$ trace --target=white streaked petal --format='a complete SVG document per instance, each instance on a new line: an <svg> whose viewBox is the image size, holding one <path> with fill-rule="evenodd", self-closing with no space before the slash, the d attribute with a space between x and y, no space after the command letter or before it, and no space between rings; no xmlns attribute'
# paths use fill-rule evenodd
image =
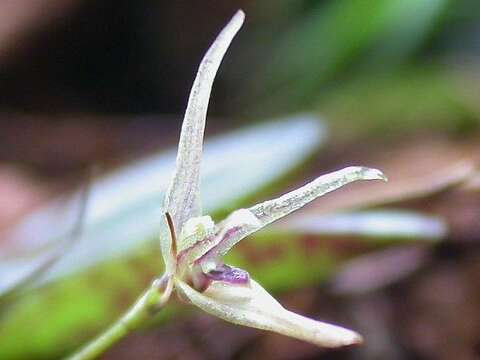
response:
<svg viewBox="0 0 480 360"><path fill-rule="evenodd" d="M180 229L186 219L201 215L199 196L199 178L205 123L209 99L214 78L224 55L233 38L240 28L244 20L244 15L243 11L238 11L218 36L205 55L199 67L196 78L192 87L182 127L177 156L175 173L166 195L164 208L172 217L176 229Z"/></svg>
<svg viewBox="0 0 480 360"><path fill-rule="evenodd" d="M313 320L291 312L282 307L272 296L257 283L251 279L250 287L244 287L240 290L232 285L232 293L236 294L240 291L242 296L238 297L229 295L230 288L228 285L220 287L215 286L201 294L180 280L176 280L176 285L182 297L188 299L193 304L210 314L235 324L271 331L305 341L324 347L336 347L361 343L363 339L357 333L341 327Z"/></svg>
<svg viewBox="0 0 480 360"><path fill-rule="evenodd" d="M248 209L261 221L263 226L285 216L309 203L318 197L337 189L349 183L359 180L387 180L381 171L365 167L348 167L341 170L330 173L319 177L313 181L276 199L263 202Z"/></svg>
<svg viewBox="0 0 480 360"><path fill-rule="evenodd" d="M160 220L160 243L161 251L165 266L165 273L169 275L173 274L175 270L175 257L172 246L173 244L172 235L171 231L166 214L163 213Z"/></svg>
<svg viewBox="0 0 480 360"><path fill-rule="evenodd" d="M258 219L253 213L246 209L239 209L230 214L225 220L218 224L219 232L211 244L208 252L204 251L203 255L200 261L203 271L208 272L211 268L215 266L217 259L224 255L239 241L262 227L262 223Z"/></svg>
<svg viewBox="0 0 480 360"><path fill-rule="evenodd" d="M221 223L217 226L222 230L209 245L211 249L199 260L204 272L215 266L217 259L226 254L234 245L247 236L257 231L266 225L298 209L318 197L326 193L334 190L352 181L359 180L386 179L380 171L363 167L350 167L342 170L325 175L300 188L284 195L279 198L261 203L249 209L241 209L234 212Z"/></svg>

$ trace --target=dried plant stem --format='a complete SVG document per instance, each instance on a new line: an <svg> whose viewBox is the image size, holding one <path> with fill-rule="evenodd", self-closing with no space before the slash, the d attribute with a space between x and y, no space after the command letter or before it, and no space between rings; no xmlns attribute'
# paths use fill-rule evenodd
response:
<svg viewBox="0 0 480 360"><path fill-rule="evenodd" d="M154 316L159 311L162 309L168 299L171 292L170 285L165 291L164 286L157 285L164 282L160 280L154 282L150 288L146 291L143 294L125 314L120 318L109 328L77 352L67 358L70 360L81 360L96 359L116 343L132 332Z"/></svg>

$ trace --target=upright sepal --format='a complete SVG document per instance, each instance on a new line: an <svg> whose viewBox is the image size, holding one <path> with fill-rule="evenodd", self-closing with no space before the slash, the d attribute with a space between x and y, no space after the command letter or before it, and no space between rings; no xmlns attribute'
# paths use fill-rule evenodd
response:
<svg viewBox="0 0 480 360"><path fill-rule="evenodd" d="M244 20L244 15L243 11L238 11L216 39L205 55L200 65L191 90L181 132L178 149L175 174L166 195L164 208L172 217L175 228L179 230L187 219L201 215L199 195L199 179L205 122L210 95L214 79L223 57L233 38L240 28Z"/></svg>

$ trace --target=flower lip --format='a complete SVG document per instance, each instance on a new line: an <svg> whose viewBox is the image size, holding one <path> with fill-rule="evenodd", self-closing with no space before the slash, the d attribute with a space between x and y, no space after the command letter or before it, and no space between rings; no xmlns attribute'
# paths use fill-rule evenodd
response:
<svg viewBox="0 0 480 360"><path fill-rule="evenodd" d="M249 283L250 277L248 273L244 270L223 264L216 268L217 269L212 270L204 275L211 280L224 282L228 283L232 285L244 285Z"/></svg>

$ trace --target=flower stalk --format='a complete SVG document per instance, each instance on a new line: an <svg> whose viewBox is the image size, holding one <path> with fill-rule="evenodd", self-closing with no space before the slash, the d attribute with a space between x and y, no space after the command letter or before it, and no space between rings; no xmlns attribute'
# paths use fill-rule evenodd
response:
<svg viewBox="0 0 480 360"><path fill-rule="evenodd" d="M97 358L113 345L121 340L126 336L144 324L162 309L168 299L171 288L161 289L165 286L165 282L159 279L153 282L151 286L141 295L130 309L108 329L77 352L68 358L70 360L88 360Z"/></svg>

